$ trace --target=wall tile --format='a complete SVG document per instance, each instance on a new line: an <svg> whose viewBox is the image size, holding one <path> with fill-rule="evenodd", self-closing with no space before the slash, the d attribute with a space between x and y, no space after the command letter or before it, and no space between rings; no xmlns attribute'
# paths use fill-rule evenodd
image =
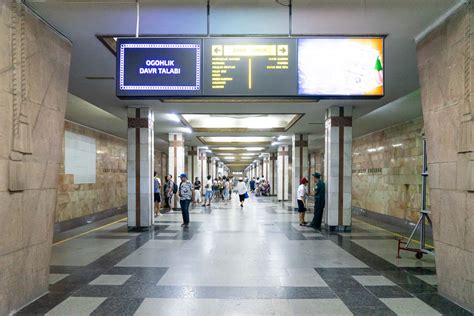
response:
<svg viewBox="0 0 474 316"><path fill-rule="evenodd" d="M74 185L72 181L73 176L64 173L64 166L62 163L60 173L58 195L57 210L55 218L55 222L63 221L103 211L108 209L122 207L127 205L127 172L126 168L127 160L127 141L70 122L65 122L65 130L71 132L93 138L96 143L96 179L95 183L90 183ZM129 162L134 164L134 161Z"/></svg>
<svg viewBox="0 0 474 316"><path fill-rule="evenodd" d="M415 120L409 121L353 140L352 161L352 192L353 206L412 221L417 221L421 200L422 145L420 132L423 127L423 120L420 118ZM433 170L435 182L439 178L437 170ZM429 180L431 178L431 169Z"/></svg>

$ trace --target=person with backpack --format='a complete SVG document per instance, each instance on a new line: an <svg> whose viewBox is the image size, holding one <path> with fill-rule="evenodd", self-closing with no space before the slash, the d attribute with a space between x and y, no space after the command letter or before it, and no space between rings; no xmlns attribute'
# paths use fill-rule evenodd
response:
<svg viewBox="0 0 474 316"><path fill-rule="evenodd" d="M154 192L154 196L155 216L161 216L162 214L160 213L161 201L161 196L160 192L161 188L161 182L159 178L157 177L157 173L155 170L154 175L153 184Z"/></svg>
<svg viewBox="0 0 474 316"><path fill-rule="evenodd" d="M189 207L192 200L193 184L187 179L187 175L184 173L180 175L180 177L181 181L179 187L178 192L183 220L181 227L188 228L189 226Z"/></svg>

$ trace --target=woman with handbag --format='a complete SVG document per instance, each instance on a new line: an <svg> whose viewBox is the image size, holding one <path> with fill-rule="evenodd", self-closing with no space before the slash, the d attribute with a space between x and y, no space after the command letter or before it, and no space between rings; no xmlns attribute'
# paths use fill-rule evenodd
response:
<svg viewBox="0 0 474 316"><path fill-rule="evenodd" d="M239 196L240 206L243 207L244 202L247 197L248 199L247 187L243 181L243 179L241 176L238 181L239 181L236 188L237 192Z"/></svg>

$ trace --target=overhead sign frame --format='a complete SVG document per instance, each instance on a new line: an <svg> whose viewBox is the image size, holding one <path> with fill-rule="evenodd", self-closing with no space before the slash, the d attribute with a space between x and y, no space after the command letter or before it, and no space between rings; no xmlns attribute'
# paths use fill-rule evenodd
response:
<svg viewBox="0 0 474 316"><path fill-rule="evenodd" d="M383 97L386 89L385 80L386 69L385 64L385 41L386 35L344 35L324 36L310 35L287 37L289 36L260 36L251 35L247 36L219 36L203 37L189 36L171 37L167 36L153 37L118 37L117 42L117 74L116 81L117 97L124 99L154 99L179 102L198 102L202 101L231 102L247 101L256 102L260 100L304 101L315 101L325 99L379 99ZM229 94L205 94L206 76L210 76L206 63L211 62L211 56L206 56L206 45L220 40L229 41L236 40L237 42L245 40L250 43L265 40L289 40L295 41L296 51L296 82L297 90L295 94L284 95L280 94L245 94L241 93ZM298 77L299 70L298 66L299 40L324 39L367 39L370 38L381 40L381 65L383 65L382 73L381 93L376 95L312 94L301 94ZM200 45L195 62L196 68L196 85L167 85L159 87L155 86L140 85L136 86L132 85L127 86L123 71L126 62L121 51L129 47L121 47L122 43L129 41L134 42L138 39L143 47L149 47L146 42L155 42L152 47L172 47L168 45L163 45L155 41L162 41L168 43L175 40L182 44L188 41L200 41ZM122 93L126 90L130 93Z"/></svg>

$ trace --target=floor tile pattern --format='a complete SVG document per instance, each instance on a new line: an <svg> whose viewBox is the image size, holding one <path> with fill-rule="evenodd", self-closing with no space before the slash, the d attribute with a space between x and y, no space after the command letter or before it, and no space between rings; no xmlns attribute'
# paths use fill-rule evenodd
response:
<svg viewBox="0 0 474 316"><path fill-rule="evenodd" d="M402 253L402 259L396 259L396 237L385 231L359 221L354 221L352 232L340 233L321 232L298 225L298 216L287 203L277 202L274 198L252 196L242 210L234 197L231 203L217 203L211 208L195 207L191 212L191 226L187 229L181 228L180 212L169 212L158 218L153 229L143 232L128 232L124 221L65 242L53 248L49 293L19 311L17 315L228 315L473 315L437 294L435 261L429 257L418 260L410 253Z"/></svg>

